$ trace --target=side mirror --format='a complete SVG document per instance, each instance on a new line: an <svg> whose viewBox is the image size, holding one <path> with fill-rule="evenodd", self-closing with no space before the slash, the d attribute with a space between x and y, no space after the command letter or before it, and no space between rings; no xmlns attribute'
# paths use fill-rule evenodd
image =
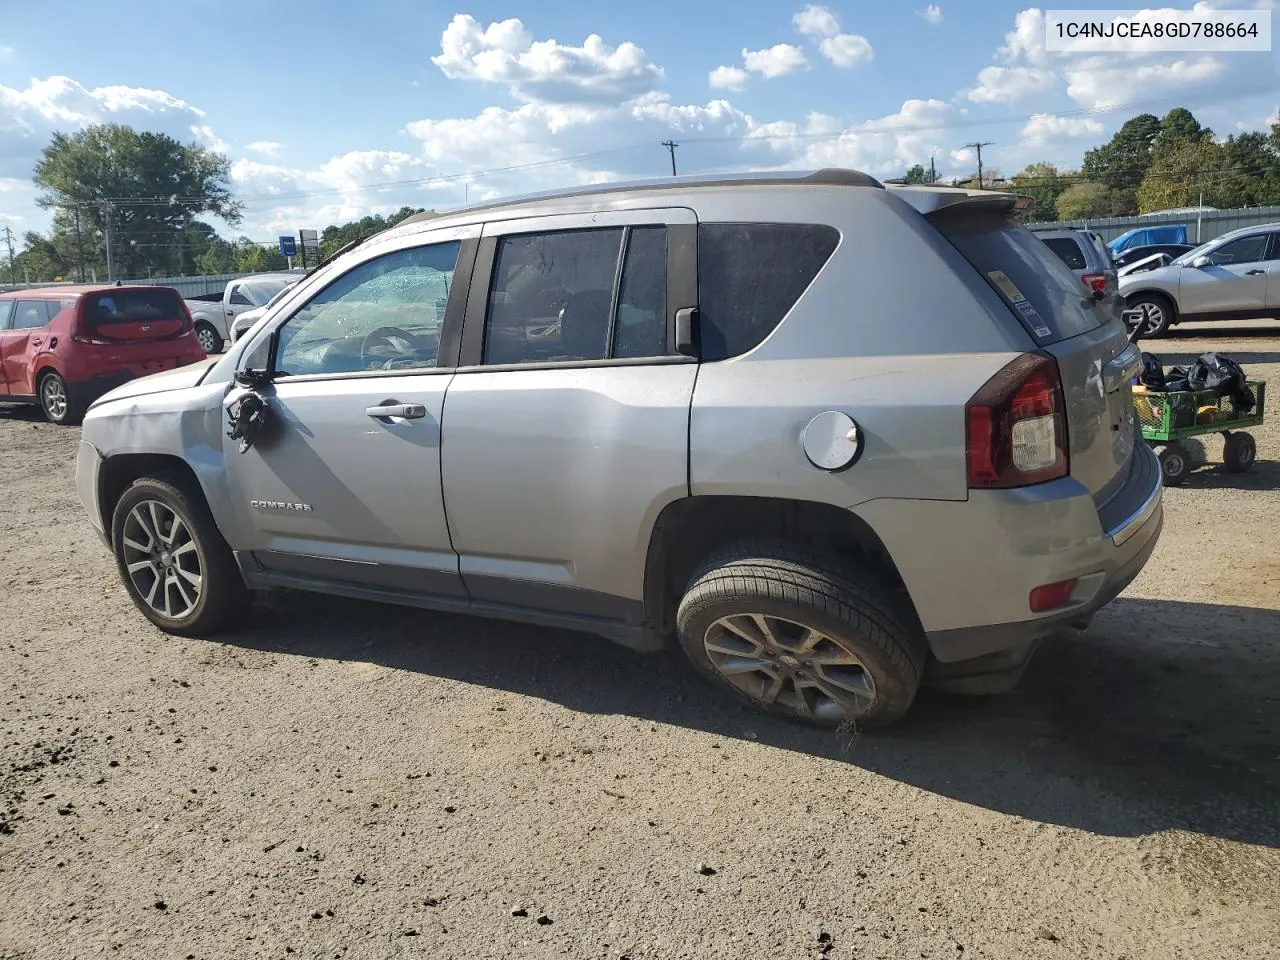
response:
<svg viewBox="0 0 1280 960"><path fill-rule="evenodd" d="M1191 266L1198 269L1202 269L1212 264L1211 258L1205 255L1197 256L1191 263Z"/></svg>

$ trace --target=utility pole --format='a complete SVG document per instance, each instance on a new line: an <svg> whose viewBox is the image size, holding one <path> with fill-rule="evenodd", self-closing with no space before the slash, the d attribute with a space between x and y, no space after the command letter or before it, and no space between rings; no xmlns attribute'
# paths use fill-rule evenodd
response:
<svg viewBox="0 0 1280 960"><path fill-rule="evenodd" d="M930 159L930 166L929 183L933 184L937 182L937 178L935 162L935 159L931 154Z"/></svg>
<svg viewBox="0 0 1280 960"><path fill-rule="evenodd" d="M103 206L106 253L106 261L107 283L112 283L114 279L113 241L112 232L112 205L106 201Z"/></svg>
<svg viewBox="0 0 1280 960"><path fill-rule="evenodd" d="M298 233L299 239L298 245L301 258L301 264L304 271L307 269L307 263L306 246L301 228L300 228Z"/></svg>
<svg viewBox="0 0 1280 960"><path fill-rule="evenodd" d="M10 282L16 284L16 271L13 246L13 238L11 229L6 222L4 229L8 250L8 255L10 274Z"/></svg>
<svg viewBox="0 0 1280 960"><path fill-rule="evenodd" d="M671 168L673 177L677 175L675 153L675 149L681 144L670 140L662 141L661 145L665 147L669 150L671 161Z"/></svg>
<svg viewBox="0 0 1280 960"><path fill-rule="evenodd" d="M81 283L85 283L85 267L81 221L81 216L79 204L74 206L75 216L76 240L78 256L78 278Z"/></svg>
<svg viewBox="0 0 1280 960"><path fill-rule="evenodd" d="M978 189L983 189L982 162L982 154L981 152L983 147L993 145L993 142L976 142L965 144L965 146L977 150Z"/></svg>

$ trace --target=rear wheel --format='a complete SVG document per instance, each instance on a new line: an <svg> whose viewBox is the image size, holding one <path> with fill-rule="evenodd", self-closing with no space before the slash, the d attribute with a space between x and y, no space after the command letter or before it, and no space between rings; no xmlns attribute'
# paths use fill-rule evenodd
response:
<svg viewBox="0 0 1280 960"><path fill-rule="evenodd" d="M1187 479L1192 467L1192 461L1190 453L1179 443L1174 442L1167 445L1160 451L1159 456L1164 486L1175 486L1181 484Z"/></svg>
<svg viewBox="0 0 1280 960"><path fill-rule="evenodd" d="M38 398L42 411L49 422L60 425L74 425L80 421L82 414L78 404L73 398L66 382L59 374L51 371L41 377L38 387Z"/></svg>
<svg viewBox="0 0 1280 960"><path fill-rule="evenodd" d="M870 573L784 542L738 543L709 558L682 598L677 613L677 628L682 648L698 671L759 709L820 726L884 726L900 718L908 710L919 687L925 658L923 638L891 588Z"/></svg>
<svg viewBox="0 0 1280 960"><path fill-rule="evenodd" d="M201 322L196 325L196 336L202 348L210 355L221 352L223 348L223 339L216 329L206 322Z"/></svg>
<svg viewBox="0 0 1280 960"><path fill-rule="evenodd" d="M1256 460L1256 443L1251 434L1244 432L1235 432L1227 436L1224 448L1224 461L1227 471L1235 473L1241 473L1250 469Z"/></svg>
<svg viewBox="0 0 1280 960"><path fill-rule="evenodd" d="M1166 335L1174 319L1172 305L1162 297L1151 295L1139 295L1125 305L1124 318L1131 334L1136 331L1137 335L1135 339L1157 339Z"/></svg>
<svg viewBox="0 0 1280 960"><path fill-rule="evenodd" d="M133 602L146 617L166 632L197 637L229 625L245 613L251 598L228 545L222 537L202 496L188 480L151 477L135 481L118 501L112 517L112 542L119 572Z"/></svg>

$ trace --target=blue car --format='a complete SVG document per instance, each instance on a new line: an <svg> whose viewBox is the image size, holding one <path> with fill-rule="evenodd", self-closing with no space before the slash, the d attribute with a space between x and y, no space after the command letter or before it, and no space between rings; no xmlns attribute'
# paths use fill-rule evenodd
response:
<svg viewBox="0 0 1280 960"><path fill-rule="evenodd" d="M1187 244L1188 231L1186 225L1160 225L1132 229L1113 239L1107 245L1113 259L1131 248L1162 244Z"/></svg>

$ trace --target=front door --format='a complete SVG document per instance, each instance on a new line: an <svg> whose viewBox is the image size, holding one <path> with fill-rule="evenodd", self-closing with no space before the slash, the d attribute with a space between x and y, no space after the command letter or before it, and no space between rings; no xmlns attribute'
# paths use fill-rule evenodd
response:
<svg viewBox="0 0 1280 960"><path fill-rule="evenodd" d="M6 396L10 394L6 366L4 358L9 337L11 319L16 302L12 300L0 300L0 396Z"/></svg>
<svg viewBox="0 0 1280 960"><path fill-rule="evenodd" d="M688 495L688 423L697 363L675 350L675 312L696 305L696 217L688 209L537 218L486 226L470 291L459 370L449 389L444 422L443 471L445 502L465 584L473 600L635 623L642 607L645 556L650 529L665 504Z"/></svg>
<svg viewBox="0 0 1280 960"><path fill-rule="evenodd" d="M453 360L440 358L439 349L447 318L465 307L465 288L454 295L453 280L463 242L480 234L478 228L438 232L428 241L421 235L385 246L312 295L292 314L259 333L243 355L252 363L270 353L271 386L263 390L270 418L259 437L243 455L229 438L226 453L228 484L239 517L236 549L251 551L259 568L277 576L349 584L393 593L461 596L463 592L445 518L440 475L440 424ZM226 399L232 409L245 391L237 389Z"/></svg>
<svg viewBox="0 0 1280 960"><path fill-rule="evenodd" d="M1229 313L1246 313L1253 310L1264 311L1267 303L1267 253L1269 233L1257 233L1236 238L1210 251L1207 255L1210 262L1203 267L1183 266L1179 276L1179 308L1182 315Z"/></svg>
<svg viewBox="0 0 1280 960"><path fill-rule="evenodd" d="M36 387L32 382L32 358L42 347L49 322L58 309L58 304L54 301L31 299L14 301L7 328L0 327L0 358L9 395L24 397L35 396Z"/></svg>

